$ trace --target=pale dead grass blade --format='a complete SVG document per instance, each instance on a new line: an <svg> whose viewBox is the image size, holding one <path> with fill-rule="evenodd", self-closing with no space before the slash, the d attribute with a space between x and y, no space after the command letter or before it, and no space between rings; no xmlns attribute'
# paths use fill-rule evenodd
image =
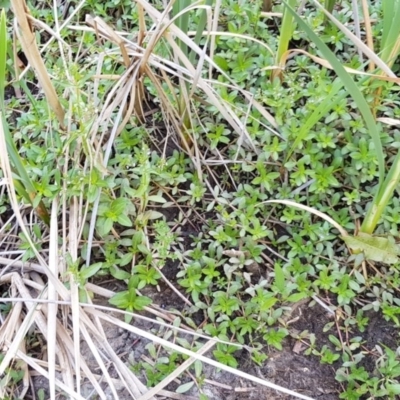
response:
<svg viewBox="0 0 400 400"><path fill-rule="evenodd" d="M31 15L27 13L27 18L29 19L30 23L42 29L48 33L50 34L48 35L54 36L56 40L60 42L64 45L67 46L67 44L64 40L59 34L46 24L42 21L35 18Z"/></svg>
<svg viewBox="0 0 400 400"><path fill-rule="evenodd" d="M23 304L13 302L12 308L0 328L0 348L2 352L7 352L8 348L7 344L12 342L12 341L15 336L16 332L18 332L21 326L21 313ZM6 390L7 386L7 382L4 382L0 387L0 398L6 398L7 396ZM26 363L24 366L24 375L23 382L24 388L22 392L21 390L21 395L27 391L25 388L27 378L29 383L29 374L27 377ZM24 343L24 341L22 341L19 346L20 350L26 353ZM15 291L15 288L12 284L11 291ZM7 379L6 377L2 379Z"/></svg>
<svg viewBox="0 0 400 400"><path fill-rule="evenodd" d="M109 373L99 352L97 347L93 341L91 337L84 324L81 324L80 330L81 330L84 337L94 357L102 372L102 378L105 379L115 399L118 400L118 396L116 388L112 379L111 378ZM104 393L97 393L104 399ZM94 378L98 378L96 377L93 375ZM107 340L106 338L103 340ZM96 380L100 381L99 379ZM80 359L80 354L79 357Z"/></svg>
<svg viewBox="0 0 400 400"><path fill-rule="evenodd" d="M180 332L184 334L188 334L194 337L201 338L208 340L212 340L218 343L239 347L237 349L247 348L247 346L236 343L228 342L217 338L213 338L195 331L191 328L182 328L171 324L173 321L166 323L162 321L146 317L142 315L106 306L102 306L97 304L79 303L80 308L81 307L102 310L111 313L118 313L124 315L128 315L140 320L150 322L177 332ZM89 283L86 286L88 290L105 297L110 298L116 293ZM144 311L155 315L155 316L165 320L165 311L164 314L160 313L149 307L145 307ZM25 302L25 300L20 298L2 298L2 302ZM31 300L38 304L45 304L49 303L49 299L40 299L36 298ZM63 305L70 305L72 302L59 300L56 304ZM102 329L96 329L97 334L102 331ZM39 289L43 289L43 287L39 287ZM181 314L177 315L181 317Z"/></svg>
<svg viewBox="0 0 400 400"><path fill-rule="evenodd" d="M116 370L119 375L121 380L125 381L125 388L129 391L133 398L137 398L143 393L147 391L146 386L142 384L139 380L127 366L122 362L109 343L104 332L103 327L100 320L98 315L92 314L94 318L94 323L90 320L86 314L82 314L82 316L86 325L90 330L94 338L96 338L98 345L102 347L106 352L108 356L113 363Z"/></svg>
<svg viewBox="0 0 400 400"><path fill-rule="evenodd" d="M56 35L51 36L47 42L40 50L40 54L43 54L47 49L50 45L56 38L59 39L61 30L68 26L72 20L85 4L87 0L81 0L73 9L67 18L62 24L59 28L59 29L56 33ZM28 65L23 71L21 74L16 74L15 76L19 78L17 79L22 79L26 74L31 67L31 65ZM28 14L28 18L32 18L32 16Z"/></svg>
<svg viewBox="0 0 400 400"><path fill-rule="evenodd" d="M47 351L49 379L49 391L51 400L55 400L56 394L55 380L56 376L56 325L58 306L55 301L58 300L56 288L50 280L48 286L48 295L49 303L47 306L47 330L48 334L47 341ZM56 197L52 203L50 226L49 257L49 269L57 278L58 274L58 202Z"/></svg>
<svg viewBox="0 0 400 400"><path fill-rule="evenodd" d="M19 390L19 396L22 400L24 398L28 391L30 386L29 383L29 377L30 377L27 363L26 363L22 361L22 366L20 362L20 367L24 372L22 384L23 384L22 389ZM23 354L27 354L26 347L26 343L24 339L20 344L19 349ZM21 324L21 318L18 318L16 327L15 328L16 331L20 328Z"/></svg>
<svg viewBox="0 0 400 400"><path fill-rule="evenodd" d="M138 35L137 42L139 46L142 46L145 35L146 29L145 16L143 8L140 4L137 4L138 17L139 25Z"/></svg>
<svg viewBox="0 0 400 400"><path fill-rule="evenodd" d="M197 360L191 357L180 365L177 369L165 378L159 383L139 398L138 400L148 400L152 398L152 396L159 394L159 392L176 378L179 376L187 369ZM205 344L202 348L197 351L197 354L203 355L213 347L217 343L211 340Z"/></svg>
<svg viewBox="0 0 400 400"><path fill-rule="evenodd" d="M114 324L122 328L161 345L181 353L189 356L220 369L226 371L235 375L278 391L301 399L312 400L310 397L297 393L285 388L267 381L225 365L199 354L197 354L174 343L169 342L152 334L135 327L103 313L97 310L88 309L87 312L93 315L95 315L104 320Z"/></svg>
<svg viewBox="0 0 400 400"><path fill-rule="evenodd" d="M45 369L40 365L38 361L33 358L26 355L20 351L17 351L16 355L21 359L27 363L30 367L39 372L40 376L42 376L48 379L49 379L49 375L46 369ZM63 383L63 382L56 378L55 382L56 386L69 395L71 399L82 400L87 400L83 397L78 395L67 385Z"/></svg>
<svg viewBox="0 0 400 400"><path fill-rule="evenodd" d="M18 342L24 338L27 330L34 321L47 341L49 338L49 334L47 329L45 317L49 318L47 314L48 309L47 306L58 301L51 302L47 299L35 299L31 298L19 274L15 273L11 273L2 277L0 281L5 282L11 281L18 289L21 299L13 299L14 301L19 300L25 304L29 310L20 329L13 337L12 343L8 345L8 350L5 358L0 366L0 371L7 366L6 364L10 362L18 347ZM74 384L72 368L70 366L70 360L74 360L69 355L74 355L74 344L64 327L59 320L55 321L57 337L56 351L60 365L62 365L61 371L65 385L73 391ZM105 400L106 396L80 354L79 355L79 362L85 375L89 380L101 398ZM41 301L46 304L40 309L32 304L37 304ZM53 368L49 364L49 372ZM43 291L44 287L37 288ZM106 370L103 363L103 371ZM50 375L47 372L46 376ZM43 310L44 316L42 315Z"/></svg>
<svg viewBox="0 0 400 400"><path fill-rule="evenodd" d="M46 321L47 308L45 304L43 307L38 307L34 304L39 304L31 296L25 285L25 279L23 280L18 273L14 272L1 277L1 282L10 282L15 286L19 293L20 298L23 299L28 312L25 317L24 322L17 334L13 338L12 342L4 360L5 364L0 365L0 374L3 367L6 367L10 361L9 356L12 357L18 347L19 343L24 339L25 335L31 324L35 323L46 340L48 339L48 333ZM56 345L56 349L60 363L63 367L62 372L64 376L64 380L68 382L68 369L67 359L64 354L63 350L63 346ZM47 294L44 287L41 287L39 292L41 296ZM59 333L59 328L56 332Z"/></svg>
<svg viewBox="0 0 400 400"><path fill-rule="evenodd" d="M222 2L222 0L218 0L215 2L214 9L214 14L213 12L211 31L214 32L218 31L218 27L220 11ZM216 47L216 37L212 35L211 34L210 51L210 59L214 59L214 54ZM212 77L213 69L211 65L209 65L209 79L213 78Z"/></svg>
<svg viewBox="0 0 400 400"><path fill-rule="evenodd" d="M80 318L79 295L79 286L74 277L73 273L69 273L69 278L71 297L71 311L72 323L73 341L74 347L73 351L75 363L74 364L76 387L77 392L80 396L81 380L81 367L80 362L81 356L80 341ZM68 232L69 242L68 250L71 257L71 262L76 263L78 259L78 242L79 238L78 233L78 210L76 197L74 196L71 200L70 207L69 230Z"/></svg>
<svg viewBox="0 0 400 400"><path fill-rule="evenodd" d="M71 338L69 333L59 320L57 322L57 326L58 342L63 344L66 350L66 354L72 355L71 360L73 360L74 350L74 344ZM86 377L87 377L100 397L104 397L105 395L103 390L84 359L83 359L82 355L79 355L81 368ZM67 362L68 358L65 358L65 363L62 363L63 367L62 371L67 369L68 375L65 380L69 388L74 388L73 369ZM68 369L66 368L68 365Z"/></svg>
<svg viewBox="0 0 400 400"><path fill-rule="evenodd" d="M279 12L262 12L261 11L260 16L266 18L271 18L275 17L282 18L283 14Z"/></svg>
<svg viewBox="0 0 400 400"><path fill-rule="evenodd" d="M99 17L95 17L92 21L92 23L97 34L101 33L101 35L107 38L112 42L116 43L119 47L123 58L124 63L126 68L128 68L130 64L130 59L126 50L124 42L118 34L112 29Z"/></svg>
<svg viewBox="0 0 400 400"><path fill-rule="evenodd" d="M9 367L13 359L15 358L20 346L23 341L28 330L35 321L36 317L39 313L34 305L32 306L19 326L20 327L16 330L11 342L7 341L1 344L1 346L5 351L5 355L3 359L0 364L0 375L3 375L7 367ZM24 286L22 282L19 282L19 286ZM13 279L12 283L16 282ZM20 287L18 289L20 292ZM15 276L12 277L15 278ZM10 328L13 329L13 327Z"/></svg>
<svg viewBox="0 0 400 400"><path fill-rule="evenodd" d="M29 13L27 6L24 0L12 0L11 4L20 29L17 29L17 34L25 54L29 62L33 67L37 75L39 81L45 93L48 102L56 115L61 127L64 127L64 118L65 114L57 95L37 46L36 42L36 38L31 25L27 16Z"/></svg>
<svg viewBox="0 0 400 400"><path fill-rule="evenodd" d="M348 234L346 230L339 224L334 220L326 214L320 211L308 206L289 200L269 200L258 204L271 204L271 203L287 205L293 207L303 210L318 216L328 222L338 230L342 236L348 236Z"/></svg>
<svg viewBox="0 0 400 400"><path fill-rule="evenodd" d="M387 117L378 117L377 120L378 121L387 125L392 126L400 126L400 119L396 119Z"/></svg>

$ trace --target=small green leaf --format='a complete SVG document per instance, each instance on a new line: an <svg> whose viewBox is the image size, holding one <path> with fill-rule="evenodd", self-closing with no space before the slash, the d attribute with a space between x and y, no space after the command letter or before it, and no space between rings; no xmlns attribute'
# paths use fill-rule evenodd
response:
<svg viewBox="0 0 400 400"><path fill-rule="evenodd" d="M366 259L387 264L393 264L399 261L398 255L400 254L400 249L394 242L394 241L384 237L378 237L363 233L359 233L359 236L347 236L342 238L351 249L356 252L363 252L366 258Z"/></svg>
<svg viewBox="0 0 400 400"><path fill-rule="evenodd" d="M152 196L148 196L148 201L151 201L159 203L166 203L166 201L162 196L158 195L150 195Z"/></svg>
<svg viewBox="0 0 400 400"><path fill-rule="evenodd" d="M127 227L131 227L133 225L131 220L128 216L124 214L120 214L117 218L117 222L122 225Z"/></svg>
<svg viewBox="0 0 400 400"><path fill-rule="evenodd" d="M400 394L400 384L387 384L387 388L390 392L392 394L396 394L396 395Z"/></svg>
<svg viewBox="0 0 400 400"><path fill-rule="evenodd" d="M98 225L98 231L101 236L104 236L108 234L111 230L113 226L113 220L109 218L106 218L101 220L99 218Z"/></svg>
<svg viewBox="0 0 400 400"><path fill-rule="evenodd" d="M307 293L301 292L303 293L294 293L291 295L286 299L287 301L295 303L307 297L308 296Z"/></svg>
<svg viewBox="0 0 400 400"><path fill-rule="evenodd" d="M133 308L139 311L144 309L143 308L151 304L152 302L152 301L149 297L143 296L137 296L134 301L133 307L135 307Z"/></svg>
<svg viewBox="0 0 400 400"><path fill-rule="evenodd" d="M179 386L176 390L176 393L184 393L191 389L193 387L194 383L194 381L189 381L191 382L188 382Z"/></svg>
<svg viewBox="0 0 400 400"><path fill-rule="evenodd" d="M274 282L276 286L281 293L283 293L285 289L285 279L283 270L279 263L275 263L274 269L275 273L275 282Z"/></svg>
<svg viewBox="0 0 400 400"><path fill-rule="evenodd" d="M349 283L349 287L353 290L357 292L359 292L361 289L360 285L355 281L350 280Z"/></svg>
<svg viewBox="0 0 400 400"><path fill-rule="evenodd" d="M332 335L329 335L329 339L331 342L332 343L339 349L343 348L342 347L341 343L338 338Z"/></svg>
<svg viewBox="0 0 400 400"><path fill-rule="evenodd" d="M84 281L96 274L102 266L104 264L101 262L90 265L88 268L84 268L80 270L80 276Z"/></svg>
<svg viewBox="0 0 400 400"><path fill-rule="evenodd" d="M111 266L109 270L110 270L111 275L116 279L121 280L125 280L129 279L131 275L126 271L120 269L113 265L114 266Z"/></svg>
<svg viewBox="0 0 400 400"><path fill-rule="evenodd" d="M114 200L113 200L110 207L113 212L117 215L119 215L123 213L127 208L129 203L129 200L125 198L119 198Z"/></svg>
<svg viewBox="0 0 400 400"><path fill-rule="evenodd" d="M128 264L132 261L133 256L132 253L127 253L126 255L125 253L119 261L119 266L124 266Z"/></svg>
<svg viewBox="0 0 400 400"><path fill-rule="evenodd" d="M38 399L40 400L44 400L45 398L45 393L44 388L43 390L42 388L38 390L37 395Z"/></svg>
<svg viewBox="0 0 400 400"><path fill-rule="evenodd" d="M222 70L227 71L229 67L228 64L228 63L223 57L215 55L213 59L214 61Z"/></svg>
<svg viewBox="0 0 400 400"><path fill-rule="evenodd" d="M109 299L109 303L118 307L119 308L125 309L129 307L129 292L127 291L123 291L119 293L118 293L111 298Z"/></svg>
<svg viewBox="0 0 400 400"><path fill-rule="evenodd" d="M195 374L197 378L201 377L202 372L203 368L203 365L201 361L200 360L196 360L194 364L195 372Z"/></svg>

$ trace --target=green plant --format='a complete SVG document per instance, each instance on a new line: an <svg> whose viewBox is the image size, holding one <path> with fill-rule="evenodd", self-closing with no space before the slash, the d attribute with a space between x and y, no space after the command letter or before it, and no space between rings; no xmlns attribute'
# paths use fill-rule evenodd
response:
<svg viewBox="0 0 400 400"><path fill-rule="evenodd" d="M45 223L49 224L49 214L42 200L42 196L38 194L34 184L31 180L14 144L6 119L6 115L4 99L6 83L6 75L7 53L8 45L7 32L6 15L4 10L2 10L0 16L0 44L1 48L0 53L0 122L2 126L1 132L4 136L7 144L7 151L12 163L13 172L16 176L14 183L17 192L25 201L33 206L36 210L38 215ZM7 155L3 154L3 158Z"/></svg>
<svg viewBox="0 0 400 400"><path fill-rule="evenodd" d="M280 33L278 47L276 54L276 65L278 69L274 70L272 74L272 80L276 77L282 77L282 70L285 64L286 59L285 54L288 50L289 45L289 41L291 40L295 27L295 21L292 14L291 14L286 6L285 6L282 19L282 23L280 27ZM297 1L295 0L289 0L287 4L288 6L293 7L296 5Z"/></svg>
<svg viewBox="0 0 400 400"><path fill-rule="evenodd" d="M324 3L326 10L330 13L332 13L336 2L336 0L325 0L325 5Z"/></svg>
<svg viewBox="0 0 400 400"><path fill-rule="evenodd" d="M4 375L0 381L0 386L3 391L6 388L12 388L14 391L17 387L19 383L20 384L24 376L25 372L23 368L23 363L20 361L16 361L11 367L7 368ZM0 362L4 359L4 354L0 352ZM15 398L13 397L8 397L10 400Z"/></svg>
<svg viewBox="0 0 400 400"><path fill-rule="evenodd" d="M384 162L384 154L378 126L372 114L369 106L365 98L356 84L337 58L321 40L310 28L296 13L288 4L288 11L295 19L300 26L304 29L326 58L330 63L357 105L365 121L375 147L374 151L379 164L379 183L375 191L375 195L373 200L367 211L361 227L361 232L368 235L372 234L392 196L395 189L400 179L400 153L397 154L389 171L385 177ZM354 247L348 239L347 243L356 250L360 250L360 246L365 247L369 245L360 237L358 246ZM374 240L374 247L379 248L385 251L384 247Z"/></svg>
<svg viewBox="0 0 400 400"><path fill-rule="evenodd" d="M140 282L140 278L138 275L134 275L129 278L128 285L128 290L120 292L116 294L109 300L110 304L117 306L119 308L132 312L135 310L142 310L152 302L150 298L145 296L139 295L136 292L136 290L139 286ZM125 315L125 320L128 324L132 319L132 315Z"/></svg>
<svg viewBox="0 0 400 400"><path fill-rule="evenodd" d="M332 231L329 216L344 233L356 230L380 176L376 152L365 123L343 80L319 62L320 50L290 14L296 47L312 55L297 54L285 63L285 84L268 78L277 61L271 49L284 48L273 20L260 18L260 3L222 0L219 12L212 16L219 29L193 41L184 33L206 31L200 22L211 10L206 3L175 6L171 20L164 17L172 10L158 2L115 0L100 4L89 0L78 13L80 19L89 9L103 16L108 26L97 19L94 32L55 28L54 16L46 2L32 10L33 17L56 30L58 41L47 47L46 62L65 106L69 100L68 131L61 131L50 121L47 106L33 88L33 102L10 98L7 103L10 131L39 196L62 201L53 226L63 238L48 235L46 228L23 215L34 240L34 246L13 221L6 196L1 196L1 244L7 243L13 263L20 254L36 268L42 253L47 260L49 244L60 243L58 250L69 269L59 276L72 278L66 290L77 289L80 301L87 301L91 293L86 287L99 285L106 279L116 279L122 288L110 301L121 310L153 312L149 292L159 318L180 312L178 319L196 331L196 335L206 334L230 342L218 345L211 357L243 370L243 354L237 357L235 342L242 344L254 362L262 367L271 351L280 352L293 344L287 338L295 338L299 354L316 355L321 362L340 369L337 378L343 385L342 398L392 397L397 385L396 343L389 341L381 352L371 345L371 330L383 324L389 330L399 325L398 267L375 266L369 262L396 261L396 242L383 236L383 244L389 245L384 253L377 249L378 236L370 243L359 235L349 245L362 251L349 257L345 246ZM355 75L354 81L370 108L379 87L383 89L377 113L379 138L388 166L392 162L400 140L398 128L384 123L398 119L398 88L392 83ZM361 71L364 67L350 39L333 24L324 25L324 13L310 6L303 8L303 18L342 65ZM149 384L154 385L171 375L186 357L162 344L149 350L151 360L131 362L135 373L146 375ZM398 236L399 201L391 196L376 233ZM177 391L202 390L209 372L198 367L190 383L184 378ZM382 2L370 3L374 40L380 44ZM353 27L351 1L343 0L334 15L342 25ZM264 204L270 199L286 199L320 211L319 215L304 213L304 209ZM188 350L194 346L171 330L154 330L157 335ZM180 300L165 299L164 282L177 286ZM138 32L137 41L128 34L115 41L121 31ZM58 46L64 43L75 44L62 53ZM324 320L324 328L312 331L314 325ZM68 315L72 331L79 325ZM306 320L309 331L297 331ZM277 2L274 11L284 10L282 2ZM28 72L28 82L34 82L34 73ZM179 269L177 282L170 275ZM182 132L188 141L187 148L181 139ZM37 28L42 40L46 35ZM181 26L181 17L189 17ZM377 362L375 372L370 366Z"/></svg>

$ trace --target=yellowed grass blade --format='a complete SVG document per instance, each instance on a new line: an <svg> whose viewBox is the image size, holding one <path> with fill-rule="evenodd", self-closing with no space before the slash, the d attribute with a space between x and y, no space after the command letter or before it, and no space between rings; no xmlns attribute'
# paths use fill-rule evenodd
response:
<svg viewBox="0 0 400 400"><path fill-rule="evenodd" d="M368 4L367 0L363 0L361 1L362 5L362 9L364 18L364 24L365 28L367 45L373 53L374 51L374 45L372 31L371 22L369 13ZM374 71L375 69L375 64L372 60L368 65L369 71Z"/></svg>
<svg viewBox="0 0 400 400"><path fill-rule="evenodd" d="M34 34L33 29L28 17L29 13L27 6L24 0L12 0L11 4L20 29L17 32L17 34L24 52L29 62L35 70L39 81L45 93L48 103L55 113L59 122L61 127L64 127L64 112L55 90L42 59L36 43L36 38Z"/></svg>
<svg viewBox="0 0 400 400"><path fill-rule="evenodd" d="M130 64L130 59L126 50L124 42L119 35L116 34L114 30L109 27L100 17L91 18L88 14L86 17L86 22L94 28L97 34L101 33L104 36L108 38L111 42L113 42L119 46L123 59L126 68L128 68Z"/></svg>

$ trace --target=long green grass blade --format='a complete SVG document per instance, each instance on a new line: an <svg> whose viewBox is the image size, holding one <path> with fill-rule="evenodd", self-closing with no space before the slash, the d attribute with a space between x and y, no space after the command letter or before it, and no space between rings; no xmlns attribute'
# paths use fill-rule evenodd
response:
<svg viewBox="0 0 400 400"><path fill-rule="evenodd" d="M398 44L400 32L400 0L383 0L383 25L381 45L381 56L382 60L390 66L394 64L399 52Z"/></svg>
<svg viewBox="0 0 400 400"><path fill-rule="evenodd" d="M336 0L325 0L325 4L324 5L326 10L330 13L332 13Z"/></svg>
<svg viewBox="0 0 400 400"><path fill-rule="evenodd" d="M338 76L342 81L344 86L357 105L370 134L374 145L379 168L379 185L383 183L385 171L384 159L384 155L380 138L379 130L371 111L369 105L354 81L332 52L313 31L293 9L287 2L285 2L287 9L296 21L299 26L303 29L318 48L327 61L330 63Z"/></svg>
<svg viewBox="0 0 400 400"><path fill-rule="evenodd" d="M179 16L175 21L175 25L181 29L185 34L188 32L189 26L189 13L187 12ZM173 3L172 13L174 17L176 16L186 8L190 6L192 1L188 0L176 0L174 4ZM179 46L185 55L188 56L188 49L186 44L179 40L178 39Z"/></svg>
<svg viewBox="0 0 400 400"><path fill-rule="evenodd" d="M394 191L397 187L400 181L400 151L399 151L382 185L380 185L379 189L376 195L375 195L372 203L368 210L361 227L361 232L372 234L382 215L387 205L391 199L393 195Z"/></svg>
<svg viewBox="0 0 400 400"><path fill-rule="evenodd" d="M276 57L276 61L277 65L280 65L282 58L283 54L288 50L289 43L292 37L295 27L293 15L289 11L288 13L288 8L296 6L297 0L289 0L286 2L284 2L287 7L285 7L283 15L277 52Z"/></svg>
<svg viewBox="0 0 400 400"><path fill-rule="evenodd" d="M5 84L6 61L7 49L7 35L6 20L5 11L2 9L0 17L0 111L4 111L4 106Z"/></svg>
<svg viewBox="0 0 400 400"><path fill-rule="evenodd" d="M202 10L199 22L197 26L196 34L194 40L194 41L198 46L200 43L200 41L203 36L203 32L207 22L207 14L205 10ZM192 51L189 58L192 64L193 63L194 63L196 55L196 53ZM213 0L205 0L205 5L211 6L213 2Z"/></svg>
<svg viewBox="0 0 400 400"><path fill-rule="evenodd" d="M382 0L382 11L383 15L382 26L382 35L381 42L382 44L387 42L392 24L395 11L395 4L397 0Z"/></svg>

